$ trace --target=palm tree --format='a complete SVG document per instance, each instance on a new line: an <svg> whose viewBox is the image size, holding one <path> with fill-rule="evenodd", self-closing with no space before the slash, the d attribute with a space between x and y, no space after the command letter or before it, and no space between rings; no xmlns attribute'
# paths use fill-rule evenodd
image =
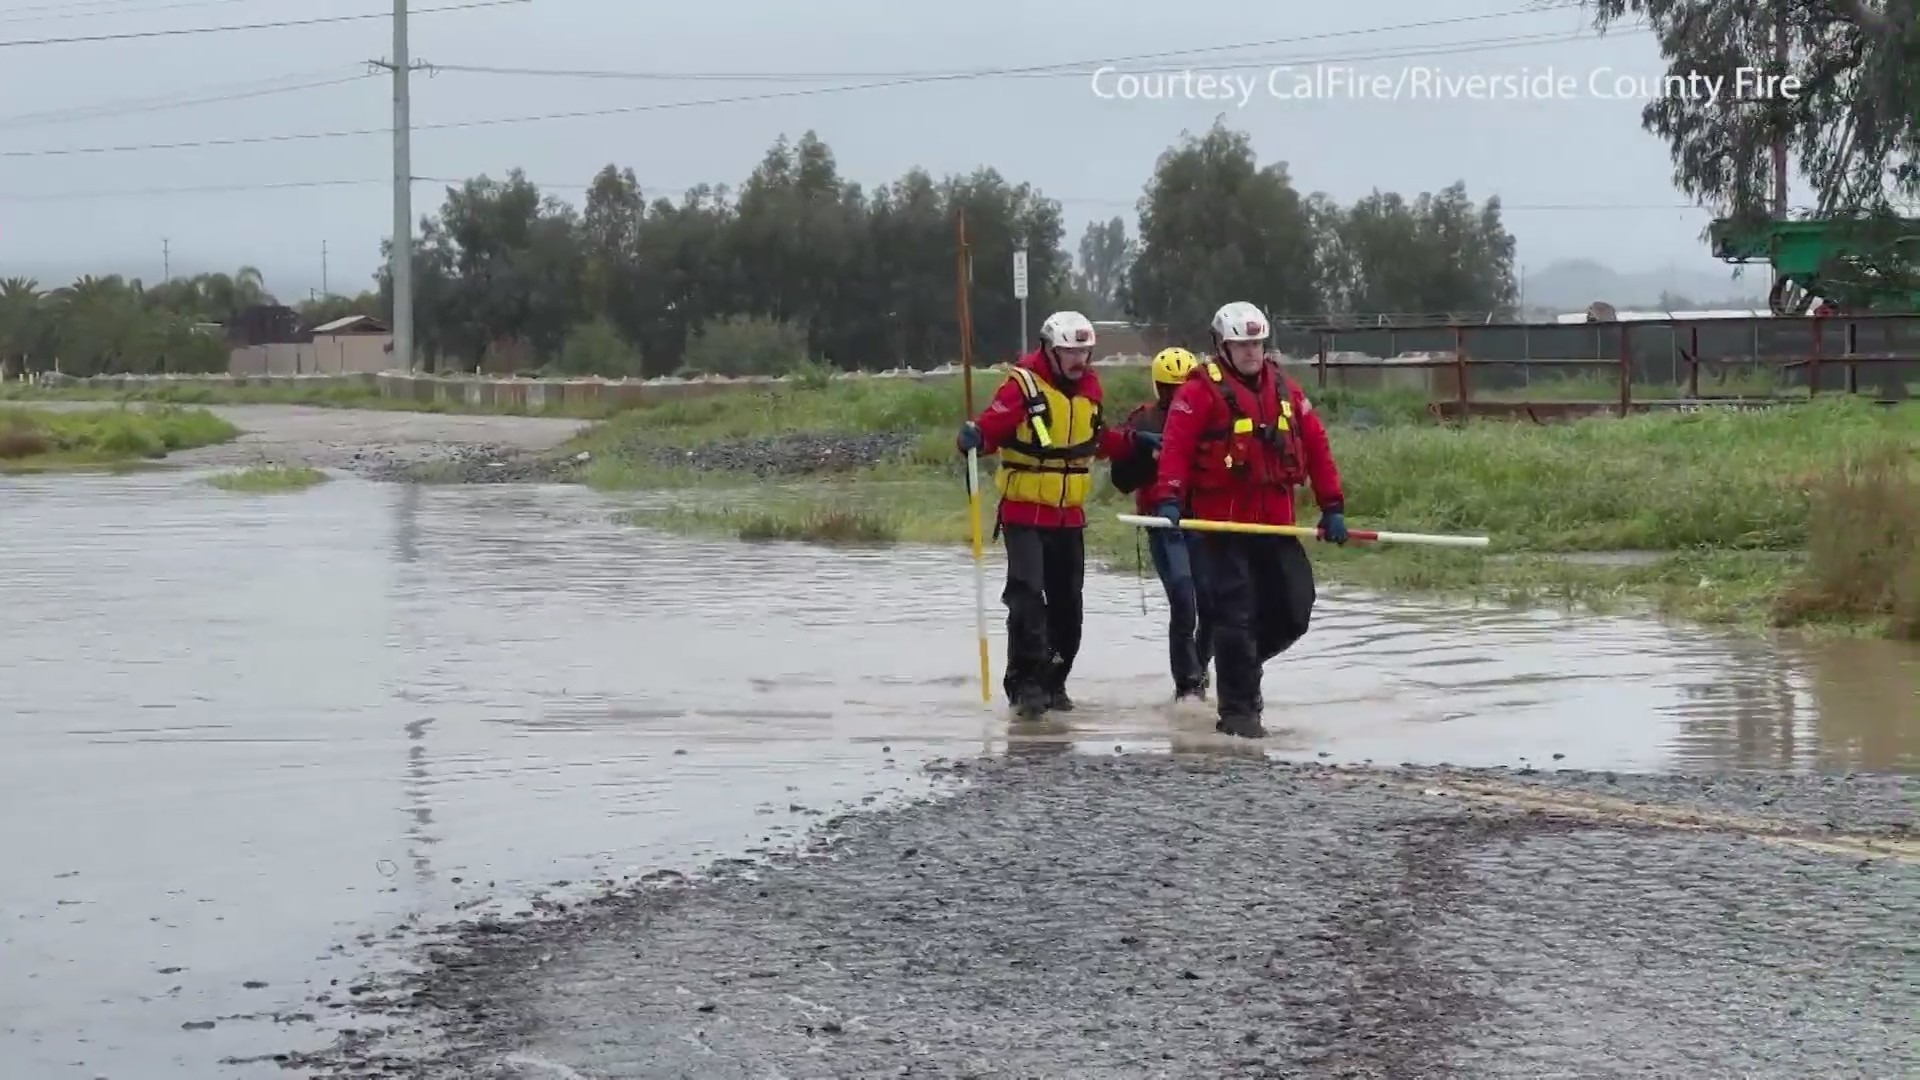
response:
<svg viewBox="0 0 1920 1080"><path fill-rule="evenodd" d="M23 373L31 369L47 334L48 324L44 307L44 298L37 281L28 278L12 277L0 281L0 380L16 372Z"/></svg>

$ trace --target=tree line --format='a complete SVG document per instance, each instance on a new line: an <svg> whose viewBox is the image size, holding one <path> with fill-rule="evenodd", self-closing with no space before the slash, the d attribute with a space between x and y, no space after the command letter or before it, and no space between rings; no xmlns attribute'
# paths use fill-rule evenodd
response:
<svg viewBox="0 0 1920 1080"><path fill-rule="evenodd" d="M234 273L215 272L175 278L153 285L118 275L82 277L65 286L49 289L33 278L0 278L0 377L55 369L76 376L116 373L144 374L226 372L230 356L225 326L251 308L278 303L257 267L241 267ZM308 326L351 313L380 311L381 296L370 289L355 297L329 297L300 305L301 319Z"/></svg>
<svg viewBox="0 0 1920 1080"><path fill-rule="evenodd" d="M540 190L516 170L502 181L481 177L449 190L440 212L425 221L415 265L417 343L425 357L448 366L518 369L541 367L579 374L757 373L783 369L806 358L848 369L940 364L958 356L956 223L963 213L974 276L970 301L976 337L989 357L1012 350L1019 318L1012 278L1015 247L1027 250L1030 326L1058 308L1179 327L1201 336L1213 310L1227 298L1248 298L1280 314L1308 317L1353 311L1447 311L1510 314L1516 296L1513 240L1502 223L1497 197L1475 204L1462 184L1412 198L1377 192L1349 205L1295 189L1284 163L1260 165L1248 138L1217 123L1207 132L1187 135L1162 155L1141 199L1133 236L1120 216L1088 225L1074 257L1066 249L1061 203L990 168L937 179L919 168L870 192L841 176L830 148L813 133L777 142L737 191L703 185L678 199L646 199L632 171L608 166L595 176L579 209Z"/></svg>
<svg viewBox="0 0 1920 1080"><path fill-rule="evenodd" d="M1059 307L1184 329L1200 345L1211 312L1227 299L1250 299L1279 316L1314 317L1344 312L1443 311L1510 314L1515 300L1514 242L1502 223L1498 197L1475 203L1461 184L1413 197L1376 192L1347 205L1295 189L1284 162L1260 164L1247 136L1217 123L1162 153L1141 197L1132 230L1121 216L1090 224L1070 254L1060 202L991 168L937 179L920 168L869 191L841 176L831 149L813 133L777 141L737 190L704 184L675 198L647 197L632 170L609 165L594 176L580 207L542 191L518 170L449 187L438 211L423 218L414 253L416 346L428 368L633 376L773 373L811 362L848 369L938 365L958 358L956 220L963 214L974 271L970 300L977 344L985 360L1012 352L1020 319L1012 281L1015 246L1028 251L1029 329ZM87 279L45 294L26 281L0 287L0 359L29 368L59 365L66 372L219 370L225 365L225 344L205 329L249 304L272 301L256 271L143 285L115 278ZM302 305L308 326L355 311L390 318L391 280L383 266L372 291Z"/></svg>

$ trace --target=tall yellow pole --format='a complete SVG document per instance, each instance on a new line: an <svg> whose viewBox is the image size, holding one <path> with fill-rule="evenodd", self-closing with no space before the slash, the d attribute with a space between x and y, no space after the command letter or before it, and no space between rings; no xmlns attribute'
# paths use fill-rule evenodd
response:
<svg viewBox="0 0 1920 1080"><path fill-rule="evenodd" d="M975 617L981 696L983 703L991 703L990 678L990 657L985 621L984 550L982 532L982 512L978 452L970 449L967 455L968 508L974 569ZM964 209L960 209L957 220L958 250L956 287L965 417L970 422L975 416L972 376L972 333L969 298L970 256L965 228Z"/></svg>

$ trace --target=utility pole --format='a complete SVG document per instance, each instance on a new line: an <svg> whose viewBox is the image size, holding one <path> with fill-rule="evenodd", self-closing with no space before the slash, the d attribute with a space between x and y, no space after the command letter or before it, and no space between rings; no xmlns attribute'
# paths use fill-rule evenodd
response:
<svg viewBox="0 0 1920 1080"><path fill-rule="evenodd" d="M414 336L411 224L410 99L410 74L413 69L408 46L408 0L394 0L392 57L390 62L378 65L390 69L393 80L393 233L390 258L390 273L393 289L393 361L396 368L412 372Z"/></svg>
<svg viewBox="0 0 1920 1080"><path fill-rule="evenodd" d="M323 239L321 252L322 262L322 281L321 296L331 296L328 285L328 259L327 242Z"/></svg>
<svg viewBox="0 0 1920 1080"><path fill-rule="evenodd" d="M163 282L171 280L170 267L170 242L168 238L163 238Z"/></svg>

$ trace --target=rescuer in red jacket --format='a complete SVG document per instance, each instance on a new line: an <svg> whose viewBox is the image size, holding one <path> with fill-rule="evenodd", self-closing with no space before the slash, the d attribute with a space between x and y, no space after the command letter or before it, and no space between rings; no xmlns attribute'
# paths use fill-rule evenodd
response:
<svg viewBox="0 0 1920 1080"><path fill-rule="evenodd" d="M1097 338L1092 324L1079 312L1063 311L1049 316L1040 327L1040 347L1019 358L1006 381L978 417L961 427L957 449L999 455L995 484L1000 495L995 535L1004 538L1008 576L1002 598L1008 610L1009 651L1003 686L1019 717L1032 720L1049 710L1070 711L1074 704L1064 688L1080 647L1083 618L1085 500L1089 491L1093 461L1128 456L1136 445L1156 443L1158 437L1105 427L1102 411L1102 389L1090 357Z"/></svg>
<svg viewBox="0 0 1920 1080"><path fill-rule="evenodd" d="M1169 406L1152 498L1160 515L1178 524L1183 514L1201 520L1294 525L1293 488L1309 482L1322 514L1319 533L1337 544L1347 540L1340 480L1325 429L1301 388L1266 356L1267 319L1252 303L1234 302L1221 307L1211 323L1215 354L1193 371ZM1220 732L1251 738L1264 737L1262 681L1263 664L1306 633L1315 599L1313 573L1303 545L1294 537L1210 532L1188 534L1202 547L1212 611Z"/></svg>

